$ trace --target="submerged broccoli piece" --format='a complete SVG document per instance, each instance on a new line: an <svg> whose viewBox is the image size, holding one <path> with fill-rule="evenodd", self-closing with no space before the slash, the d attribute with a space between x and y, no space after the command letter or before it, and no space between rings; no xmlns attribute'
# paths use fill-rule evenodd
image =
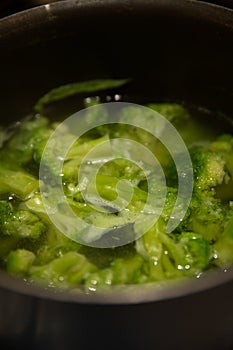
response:
<svg viewBox="0 0 233 350"><path fill-rule="evenodd" d="M37 216L29 212L29 211L18 210L13 212L13 214L11 218L5 221L2 227L2 230L5 235L10 235L14 236L15 235L24 238L38 239L46 229L45 225L40 220Z"/></svg>
<svg viewBox="0 0 233 350"><path fill-rule="evenodd" d="M7 201L0 201L0 238L1 242L0 247L0 259L5 260L10 251L14 250L18 247L25 248L30 247L35 253L38 247L41 243L41 239L46 231L46 226L36 215L31 212L27 210L21 210L17 208L14 208L12 204Z"/></svg>
<svg viewBox="0 0 233 350"><path fill-rule="evenodd" d="M142 283L146 281L146 277L143 271L143 259L138 253L130 257L118 258L113 260L109 267L105 268L101 270L90 274L85 281L85 287L88 292L94 292L99 289L113 285L117 285L132 284Z"/></svg>
<svg viewBox="0 0 233 350"><path fill-rule="evenodd" d="M232 215L225 225L225 227L220 237L213 247L215 250L216 255L216 259L215 264L223 268L227 268L228 267L232 264L233 260L233 212Z"/></svg>
<svg viewBox="0 0 233 350"><path fill-rule="evenodd" d="M76 252L70 251L46 264L47 265L35 265L31 266L30 271L30 276L32 280L41 283L47 284L50 286L56 286L63 287L74 286L80 284L93 272L97 269L96 266L89 262L84 255L80 254Z"/></svg>
<svg viewBox="0 0 233 350"><path fill-rule="evenodd" d="M146 267L148 275L150 281L174 278L180 278L186 276L198 276L202 271L207 269L210 265L212 257L210 244L200 235L192 232L184 232L177 234L172 234L168 235L165 231L164 222L160 219L159 222L139 240L138 240L136 245L138 253L142 255L147 260Z"/></svg>
<svg viewBox="0 0 233 350"><path fill-rule="evenodd" d="M9 194L7 195L15 196L22 200L24 200L30 197L33 193L39 189L39 183L37 179L33 176L23 170L20 169L16 170L11 170L6 168L1 165L0 168L0 195Z"/></svg>
<svg viewBox="0 0 233 350"><path fill-rule="evenodd" d="M195 191L199 191L199 192L208 190L222 184L227 175L226 173L225 166L226 162L221 155L209 151L203 147L199 146L191 148L190 153L193 164L194 175L195 185Z"/></svg>
<svg viewBox="0 0 233 350"><path fill-rule="evenodd" d="M33 118L28 118L17 124L14 128L12 136L7 140L3 146L0 151L0 161L5 164L5 166L13 170L26 164L30 163L33 159L33 155L35 147L38 147L39 144L44 143L44 140L48 138L49 122L47 118L41 117L35 117Z"/></svg>
<svg viewBox="0 0 233 350"><path fill-rule="evenodd" d="M207 149L201 148L195 148L191 150L191 154L194 166L195 182L194 197L191 203L190 208L192 213L190 219L189 228L194 230L200 234L206 239L213 243L212 248L215 252L216 260L213 261L213 265L226 266L233 262L232 229L232 207L231 202L233 198L232 182L233 168L233 137L230 135L222 135L208 145Z"/></svg>
<svg viewBox="0 0 233 350"><path fill-rule="evenodd" d="M176 127L179 126L183 125L189 118L190 120L190 115L188 112L182 105L174 103L154 103L147 105L150 108L161 114L163 116Z"/></svg>
<svg viewBox="0 0 233 350"><path fill-rule="evenodd" d="M148 275L151 280L160 280L168 278L178 278L184 276L197 276L203 271L207 269L213 264L214 256L212 245L222 233L229 206L225 204L219 199L215 198L215 189L219 184L223 182L226 175L225 166L225 161L218 155L214 154L202 147L194 147L191 151L195 181L194 184L194 193L189 208L180 224L171 235L166 234L166 225L171 216L172 211L176 202L178 192L176 187L167 187L167 195L163 211L156 225L151 229L140 239L136 242L137 251L148 261L147 266ZM177 186L177 175L175 167L171 164L167 174L170 185ZM180 200L178 205L182 212L182 201Z"/></svg>
<svg viewBox="0 0 233 350"><path fill-rule="evenodd" d="M230 198L233 198L230 194L231 192L230 175L227 166L227 160L223 153L219 151L222 146L217 147L216 140L207 147L192 147L190 151L193 164L194 176L194 194L190 206L191 213L189 222L187 224L188 229L200 234L209 241L213 243L217 241L222 234L230 209L229 202L224 199L221 193L221 186L228 187L228 193ZM227 149L226 142L224 148Z"/></svg>
<svg viewBox="0 0 233 350"><path fill-rule="evenodd" d="M6 267L7 271L13 274L26 276L29 272L29 270L32 265L34 260L35 260L35 254L30 251L23 249L16 249L18 250L11 251L7 258L6 263Z"/></svg>
<svg viewBox="0 0 233 350"><path fill-rule="evenodd" d="M219 155L225 162L225 169L227 173L226 178L225 176L225 181L219 185L216 189L216 193L218 197L224 200L232 200L233 198L233 136L231 135L225 134L220 136L214 141L209 145L209 151Z"/></svg>
<svg viewBox="0 0 233 350"><path fill-rule="evenodd" d="M192 200L190 206L190 211L191 213L189 221L187 225L187 228L197 233L202 235L205 239L213 243L219 238L223 231L229 208L228 209L227 204L222 203L221 200L215 198L210 196L202 197L197 197Z"/></svg>
<svg viewBox="0 0 233 350"><path fill-rule="evenodd" d="M23 210L14 209L7 201L0 201L0 211L1 215L0 220L0 231L2 235L6 236L10 236L20 238L24 238L37 239L45 232L46 228L43 222L34 214L29 211Z"/></svg>

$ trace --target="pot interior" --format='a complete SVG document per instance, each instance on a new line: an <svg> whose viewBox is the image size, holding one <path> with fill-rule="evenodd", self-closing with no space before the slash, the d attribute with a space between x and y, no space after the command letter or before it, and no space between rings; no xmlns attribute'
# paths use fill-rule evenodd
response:
<svg viewBox="0 0 233 350"><path fill-rule="evenodd" d="M111 5L103 1L96 2L93 6L81 1L79 5L64 2L31 10L2 21L0 29L2 33L1 40L1 90L2 121L16 119L30 111L37 98L52 88L66 83L97 78L130 78L135 81L131 90L125 93L140 99L178 100L219 111L232 116L231 99L233 93L232 80L233 76L232 65L233 52L232 41L233 30L230 11L196 2L182 1L179 6L170 1L148 1L131 6L131 1L113 1Z"/></svg>
<svg viewBox="0 0 233 350"><path fill-rule="evenodd" d="M39 97L54 87L73 82L101 78L130 78L133 82L121 90L125 101L138 103L150 101L177 101L204 108L213 112L212 118L222 115L228 116L228 122L221 120L221 130L228 132L232 129L233 68L233 20L232 11L194 1L121 1L101 1L66 1L23 12L0 21L0 50L1 84L0 89L1 111L1 124L8 124L21 118L28 114Z"/></svg>

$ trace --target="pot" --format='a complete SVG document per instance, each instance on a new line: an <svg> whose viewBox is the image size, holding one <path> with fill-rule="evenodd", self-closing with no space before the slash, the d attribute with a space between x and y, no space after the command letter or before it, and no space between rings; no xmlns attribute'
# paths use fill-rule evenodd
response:
<svg viewBox="0 0 233 350"><path fill-rule="evenodd" d="M1 113L1 124L8 124L27 115L38 98L52 88L66 83L97 78L121 78L129 77L136 80L130 91L123 91L125 99L152 98L158 101L183 101L228 116L229 120L224 127L227 132L231 128L233 87L233 10L195 0L109 0L71 0L38 7L5 18L0 21ZM114 290L110 293L90 294L57 292L29 285L0 271L0 346L14 349L20 346L36 349L61 349L82 348L86 350L95 348L160 350L181 349L229 350L233 348L233 268L227 270L208 273L200 279L190 280L179 285L173 282L145 287L131 286Z"/></svg>

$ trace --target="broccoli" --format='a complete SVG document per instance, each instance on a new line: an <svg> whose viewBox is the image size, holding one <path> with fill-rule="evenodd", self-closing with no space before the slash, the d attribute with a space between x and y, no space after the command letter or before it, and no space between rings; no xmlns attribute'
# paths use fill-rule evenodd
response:
<svg viewBox="0 0 233 350"><path fill-rule="evenodd" d="M230 175L227 166L227 161L224 153L220 152L221 148L217 141L212 142L206 147L202 147L198 146L190 148L190 152L193 164L194 176L194 194L189 208L191 212L189 221L187 224L187 228L203 236L207 240L213 243L216 242L223 232L225 223L230 209L229 205L229 201L224 200L220 190L221 186L227 186L230 194L230 186L229 181ZM223 149L227 148L226 141Z"/></svg>
<svg viewBox="0 0 233 350"><path fill-rule="evenodd" d="M167 168L167 173L170 185L175 186L167 189L167 196L162 214L156 225L151 229L140 239L136 243L137 251L148 261L147 266L147 273L151 280L159 280L167 278L174 278L184 276L191 276L198 275L210 267L215 265L215 250L217 246L223 255L223 251L220 247L225 246L222 242L222 235L224 231L225 223L229 217L230 207L229 203L223 201L216 197L218 186L227 181L229 175L226 166L226 161L222 155L204 147L196 146L190 148L191 159L193 163L194 177L194 193L188 210L180 225L169 236L166 232L166 224L169 219L176 200L177 192L177 177L176 170L173 164L169 164ZM230 260L229 255L226 251L226 260ZM223 262L223 256L218 260ZM182 201L180 204L182 209Z"/></svg>
<svg viewBox="0 0 233 350"><path fill-rule="evenodd" d="M35 254L32 252L28 250L24 249L19 249L11 251L6 260L6 267L7 271L15 275L22 275L24 276L28 274L29 270L32 265L34 260L35 260Z"/></svg>
<svg viewBox="0 0 233 350"><path fill-rule="evenodd" d="M103 269L92 273L85 279L85 289L89 292L94 292L99 289L113 285L117 285L132 284L142 283L146 281L146 277L143 271L143 258L138 254L134 254L136 255L126 258L117 258L113 260L109 267Z"/></svg>
<svg viewBox="0 0 233 350"><path fill-rule="evenodd" d="M228 267L232 264L233 260L233 212L230 218L227 222L226 221L225 227L220 237L214 245L213 246L214 251L215 249L216 259L215 264L223 268L227 268Z"/></svg>
<svg viewBox="0 0 233 350"><path fill-rule="evenodd" d="M33 176L21 169L16 170L12 170L8 169L1 165L0 166L0 195L7 195L14 196L20 199L20 200L24 200L31 197L34 192L38 191L39 187L39 183L37 179Z"/></svg>
<svg viewBox="0 0 233 350"><path fill-rule="evenodd" d="M214 141L209 145L209 151L219 155L224 160L225 164L225 170L227 174L225 177L224 182L220 184L220 185L216 187L216 193L218 197L224 200L231 200L233 197L233 136L231 135L225 134L220 136Z"/></svg>
<svg viewBox="0 0 233 350"><path fill-rule="evenodd" d="M34 214L30 213L29 211L21 210L15 210L11 216L7 219L4 222L1 227L1 229L4 235L17 236L21 238L29 238L34 240L39 238L45 230L46 228L42 221Z"/></svg>
<svg viewBox="0 0 233 350"><path fill-rule="evenodd" d="M46 116L36 116L27 118L4 133L0 142L0 263L9 273L20 276L29 281L52 287L76 289L80 285L86 293L114 285L136 284L190 277L198 277L210 268L226 268L233 262L233 238L232 234L233 202L233 135L223 135L211 140L208 133L207 141L203 142L204 131L197 135L198 127L187 108L175 103L154 103L148 105L143 116L140 106L128 106L123 108L118 116L118 123L108 125L108 109L103 106L100 114L90 108L87 112L86 124L90 126L98 120L106 124L89 131L77 139L75 133L68 126L50 121L46 114L49 106L76 94L86 97L81 103L85 106L92 106L100 103L100 98L93 98L98 91L105 91L125 85L127 80L109 81L98 80L67 85L54 89L39 100L34 110ZM178 173L175 166L176 160L183 159L183 152L173 154L172 142L168 150L160 140L166 131L167 121L177 128L188 147L193 165L194 181L193 195L188 210L184 198L179 198ZM133 142L126 144L116 138L123 138L141 143L156 157L165 173L166 181L149 155L140 153ZM120 241L124 237L125 246L98 248L75 242L84 235L87 243L105 242ZM50 220L50 211L67 231L65 236ZM64 202L64 198L81 224L73 224ZM167 233L168 225L172 220L179 225ZM54 194L48 203L43 203L44 195ZM153 118L154 111L160 113L166 118ZM63 185L63 194L61 199L58 185ZM190 165L184 164L183 174ZM42 171L39 181L39 166ZM96 231L93 226L102 228Z"/></svg>
<svg viewBox="0 0 233 350"><path fill-rule="evenodd" d="M67 98L67 97L82 93L95 93L104 90L111 90L125 85L130 80L126 79L121 79L115 80L103 79L105 80L98 79L100 80L93 80L75 83L65 85L57 87L46 94L37 101L34 107L35 111L43 115L45 111L47 105Z"/></svg>
<svg viewBox="0 0 233 350"><path fill-rule="evenodd" d="M227 175L225 168L226 163L224 159L219 154L211 152L205 148L200 146L197 146L190 149L191 159L192 159L194 172L195 188L194 190L200 192L208 190L222 184Z"/></svg>
<svg viewBox="0 0 233 350"><path fill-rule="evenodd" d="M106 135L93 140L84 140L80 138L71 146L70 150L69 150L62 168L62 172L64 177L64 181L74 182L75 180L77 183L78 177L78 173L80 166L83 162L83 158L95 147L99 144L101 143L109 140L108 135ZM104 161L105 160L104 156L106 155L104 154L98 154L98 159L97 159L100 163L102 157ZM92 158L89 162L93 162L94 163L96 159ZM62 143L60 147L63 147Z"/></svg>
<svg viewBox="0 0 233 350"><path fill-rule="evenodd" d="M225 161L226 165L226 168L229 172L232 178L233 176L233 137L232 135L224 134L220 136L214 141L209 145L209 150L214 153L220 154Z"/></svg>
<svg viewBox="0 0 233 350"><path fill-rule="evenodd" d="M181 126L190 119L190 115L188 112L182 105L174 103L153 103L146 105L150 108L161 114L163 116L170 122L175 126Z"/></svg>
<svg viewBox="0 0 233 350"><path fill-rule="evenodd" d="M206 190L212 198L214 194L218 198L224 200L229 200L233 198L232 186L233 172L233 137L229 135L222 135L208 145L208 147L193 147L189 150L192 158L195 178L195 191L201 196L202 191L206 197Z"/></svg>
<svg viewBox="0 0 233 350"><path fill-rule="evenodd" d="M189 232L173 233L169 235L166 232L165 222L160 218L156 225L145 234L142 238L137 241L136 245L138 253L144 257L146 261L146 268L149 280L153 281L174 278L179 278L187 276L197 276L211 265L212 254L211 247L208 241L206 240L200 235L193 232Z"/></svg>
<svg viewBox="0 0 233 350"><path fill-rule="evenodd" d="M4 143L0 151L0 161L5 164L5 166L13 170L23 166L31 162L33 158L34 149L39 147L38 145L45 142L43 141L48 138L50 134L49 123L48 119L44 117L31 117L25 119L15 125L12 132L12 136Z"/></svg>
<svg viewBox="0 0 233 350"><path fill-rule="evenodd" d="M38 239L43 232L45 232L46 227L37 216L29 211L25 210L14 209L8 202L4 201L0 201L0 210L1 214L0 221L0 231L2 235L7 236L13 236L23 238Z"/></svg>
<svg viewBox="0 0 233 350"><path fill-rule="evenodd" d="M202 235L208 241L213 243L219 238L223 231L225 223L228 214L228 210L227 204L223 203L218 199L210 196L204 197L197 197L192 199L190 206L190 212L191 212L188 224L187 225L188 229L192 230L197 233Z"/></svg>
<svg viewBox="0 0 233 350"><path fill-rule="evenodd" d="M43 235L46 231L46 226L36 215L31 212L27 210L21 210L17 208L14 208L12 204L5 200L0 202L0 238L1 242L0 249L0 257L3 261L6 258L10 251L22 246L21 248L30 247L36 251L37 245L41 243L40 240Z"/></svg>
<svg viewBox="0 0 233 350"><path fill-rule="evenodd" d="M95 265L88 261L85 256L76 252L70 251L59 257L51 261L45 265L32 265L29 272L31 280L41 283L49 284L49 286L57 286L61 287L74 286L80 284L93 272L97 269Z"/></svg>

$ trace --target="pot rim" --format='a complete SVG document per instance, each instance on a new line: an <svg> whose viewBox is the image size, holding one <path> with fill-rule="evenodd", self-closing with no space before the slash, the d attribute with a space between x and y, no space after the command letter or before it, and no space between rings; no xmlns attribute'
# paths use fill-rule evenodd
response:
<svg viewBox="0 0 233 350"><path fill-rule="evenodd" d="M193 278L188 278L178 282L173 280L150 284L121 286L111 287L111 291L103 291L95 293L75 292L68 292L46 288L37 285L33 285L21 279L11 276L6 271L0 271L0 288L38 298L49 299L66 302L73 302L89 304L131 304L146 303L181 297L218 287L233 281L233 266L228 269L222 271L209 271L203 274L199 279ZM161 8L183 11L188 10L189 16L192 11L192 16L202 16L206 21L226 26L233 30L233 10L224 8L218 5L195 0L143 0L135 2L134 0L112 0L110 4L107 0L65 0L59 2L38 6L0 19L0 43L2 38L7 38L15 33L15 25L19 27L21 32L34 28L44 22L55 22L65 16L71 11L78 11L82 8L91 10L94 7L103 7L109 10L116 6L122 11L132 12L134 8L143 7L145 10L151 6Z"/></svg>
<svg viewBox="0 0 233 350"><path fill-rule="evenodd" d="M76 289L69 291L61 290L54 288L45 287L31 283L21 279L20 277L11 276L6 271L0 271L0 288L10 291L36 298L57 301L59 302L74 303L96 305L105 305L144 304L154 302L158 302L170 299L180 298L214 289L219 287L226 286L233 281L233 265L230 268L218 271L216 270L209 271L205 273L198 279L189 277L179 280L169 280L156 282L145 284L112 286L108 289L98 290L98 292L87 292L81 289Z"/></svg>
<svg viewBox="0 0 233 350"><path fill-rule="evenodd" d="M37 20L45 21L45 15L47 21L55 20L58 15L62 17L66 11L74 11L74 9L78 10L83 8L87 9L95 7L99 8L103 7L108 9L116 6L117 7L124 11L132 12L133 10L141 7L145 8L155 7L171 10L175 9L184 10L191 10L195 15L195 10L199 16L204 17L209 22L214 22L219 23L223 19L220 15L224 16L224 25L227 26L233 27L233 9L214 3L207 2L206 0L140 0L136 2L133 0L111 0L111 3L107 0L61 0L63 1L48 3L49 4L40 5L0 18L0 31L3 30L5 25L11 33L11 27L14 22L18 22L22 27L21 31L24 27L25 20L28 29L28 24L27 20L30 19L31 25L37 25ZM205 11L210 11L207 17Z"/></svg>

